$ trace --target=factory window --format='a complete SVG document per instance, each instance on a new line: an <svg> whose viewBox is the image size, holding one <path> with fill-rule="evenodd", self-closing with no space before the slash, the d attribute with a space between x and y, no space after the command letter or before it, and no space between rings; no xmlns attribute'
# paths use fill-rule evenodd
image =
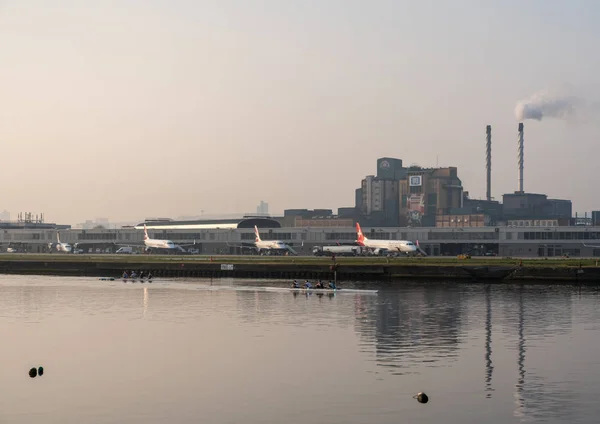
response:
<svg viewBox="0 0 600 424"><path fill-rule="evenodd" d="M593 248L593 256L596 257L600 256L600 249L595 248L594 250Z"/></svg>
<svg viewBox="0 0 600 424"><path fill-rule="evenodd" d="M437 194L435 193L432 193L428 194L428 199L427 201L429 206L437 206ZM450 201L449 202L450 204Z"/></svg>
<svg viewBox="0 0 600 424"><path fill-rule="evenodd" d="M254 233L242 233L241 236L241 240L254 240L255 236Z"/></svg>
<svg viewBox="0 0 600 424"><path fill-rule="evenodd" d="M507 232L506 235L506 239L508 240L512 240L513 236L512 238L513 235L512 232Z"/></svg>
<svg viewBox="0 0 600 424"><path fill-rule="evenodd" d="M402 198L402 205L401 203L402 208L406 208L407 207L408 199L407 201L408 197L409 196L403 195Z"/></svg>
<svg viewBox="0 0 600 424"><path fill-rule="evenodd" d="M525 237L526 233L522 232L518 232L517 235L517 239L521 240L525 239ZM528 240L528 237L527 238Z"/></svg>
<svg viewBox="0 0 600 424"><path fill-rule="evenodd" d="M209 239L213 241L215 240L215 233L210 233Z"/></svg>

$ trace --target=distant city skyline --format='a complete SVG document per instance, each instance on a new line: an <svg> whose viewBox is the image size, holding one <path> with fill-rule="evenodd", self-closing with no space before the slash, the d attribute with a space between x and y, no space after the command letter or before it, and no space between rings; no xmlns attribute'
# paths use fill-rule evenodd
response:
<svg viewBox="0 0 600 424"><path fill-rule="evenodd" d="M460 0L456 2L331 0L320 2L261 0L143 2L128 0L118 2L5 0L0 7L0 91L0 133L5 161L0 172L7 183L1 204L15 218L17 211L44 211L47 220L77 224L97 215L118 222L135 221L149 216L214 215L255 211L257 199L267 198L272 215L289 208L336 208L354 205L354 191L364 176L375 174L375 159L387 156L428 167L456 166L465 189L475 198L485 198L485 126L492 125L492 197L517 190L516 118L525 118L525 190L573 201L575 211L600 209L592 172L600 156L599 85L600 63L599 38L600 2L546 0L487 2Z"/></svg>

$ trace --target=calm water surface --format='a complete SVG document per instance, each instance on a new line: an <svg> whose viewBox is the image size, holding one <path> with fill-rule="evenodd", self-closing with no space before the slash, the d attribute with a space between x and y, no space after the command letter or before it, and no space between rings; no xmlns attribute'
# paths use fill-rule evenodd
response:
<svg viewBox="0 0 600 424"><path fill-rule="evenodd" d="M514 422L597 423L600 410L600 291L595 288L496 285L416 284L375 285L379 294L295 295L291 293L210 289L210 284L218 286L251 285L264 286L284 283L230 280L156 281L151 284L127 284L87 278L0 276L0 423L198 423L347 423L510 423ZM422 390L430 396L429 404L419 404L412 396ZM44 366L45 376L30 379L28 369Z"/></svg>

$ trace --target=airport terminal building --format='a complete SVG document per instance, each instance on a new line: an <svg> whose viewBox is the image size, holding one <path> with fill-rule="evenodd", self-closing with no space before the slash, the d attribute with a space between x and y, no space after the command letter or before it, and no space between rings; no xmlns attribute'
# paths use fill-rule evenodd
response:
<svg viewBox="0 0 600 424"><path fill-rule="evenodd" d="M373 239L400 239L416 241L428 255L455 255L466 253L473 255L496 254L503 256L526 257L555 257L567 254L572 257L600 257L600 226L560 226L559 220L520 220L509 222L507 226L439 227L402 228L396 227L362 227L366 236ZM155 221L146 223L151 238L172 240L176 243L189 245L194 243L195 253L212 255L254 253L241 247L250 245L254 240L254 226L258 226L262 240L283 240L301 255L311 255L314 246L356 243L356 233L353 225L340 226L322 225L316 220L309 221L315 226L282 226L280 220L254 217L235 220L191 221ZM61 241L70 243L83 253L112 253L125 244L141 245L143 241L143 222L135 227L115 229L73 229L45 224L41 227L31 226L20 228L6 227L0 229L0 242L3 253L9 247L21 252L42 253L49 251L49 244L56 241L59 232Z"/></svg>

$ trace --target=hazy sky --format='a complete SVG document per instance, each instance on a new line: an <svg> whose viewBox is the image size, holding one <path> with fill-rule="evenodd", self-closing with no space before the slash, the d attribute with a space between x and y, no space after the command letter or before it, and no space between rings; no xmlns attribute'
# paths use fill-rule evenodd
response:
<svg viewBox="0 0 600 424"><path fill-rule="evenodd" d="M334 208L354 205L354 190L365 175L376 173L376 158L384 156L398 157L410 164L456 166L465 188L474 197L485 196L485 125L493 125L493 197L517 190L516 103L539 91L567 84L587 102L599 101L600 49L600 1L512 1L456 0L452 1L280 0L105 0L98 2L79 0L0 0L0 130L3 186L0 210L45 212L47 220L72 224L97 217L107 217L113 221L138 220L144 217L253 212L261 199L268 202L272 213L288 208ZM600 162L599 126L596 116L588 115L584 123L547 118L525 121L525 190L573 200L575 211L600 209L595 165Z"/></svg>

